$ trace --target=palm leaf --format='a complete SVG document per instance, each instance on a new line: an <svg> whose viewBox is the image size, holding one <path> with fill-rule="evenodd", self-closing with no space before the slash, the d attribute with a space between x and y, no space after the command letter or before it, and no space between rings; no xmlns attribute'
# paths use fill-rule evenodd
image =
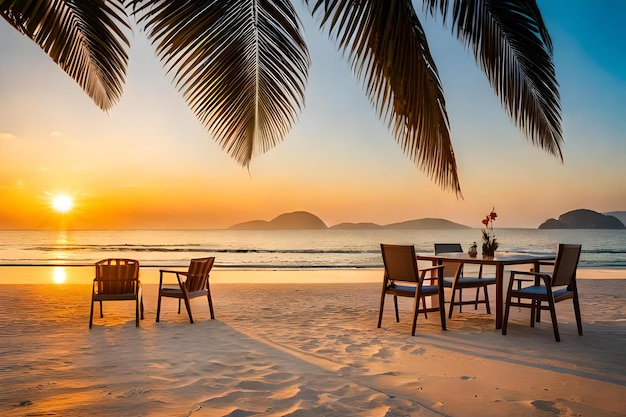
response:
<svg viewBox="0 0 626 417"><path fill-rule="evenodd" d="M312 13L321 17L321 27L327 26L329 35L337 41L339 49L346 55L357 78L362 81L370 101L392 130L403 151L443 188L452 189L461 197L455 158L449 131L449 124L443 91L436 67L430 52L424 31L416 15L410 0L361 1L343 0L317 0L313 2Z"/></svg>
<svg viewBox="0 0 626 417"><path fill-rule="evenodd" d="M100 108L107 111L118 101L122 94L127 68L129 43L121 28L129 28L125 11L120 1L22 0L0 0L0 15L12 26L35 42L71 77L75 80Z"/></svg>
<svg viewBox="0 0 626 417"><path fill-rule="evenodd" d="M301 34L296 13L289 0L206 0L173 2L136 0L131 2L139 21L145 28L168 72L173 73L176 84L196 116L211 132L226 151L242 165L247 166L253 155L265 152L281 141L295 122L304 102L304 93L310 62L308 51Z"/></svg>
<svg viewBox="0 0 626 417"><path fill-rule="evenodd" d="M471 47L478 63L485 73L505 109L524 134L533 144L562 159L561 147L562 137L560 97L552 56L552 44L535 0L453 0L452 16L453 30L466 47ZM433 14L438 10L447 19L449 0L425 0L425 5Z"/></svg>

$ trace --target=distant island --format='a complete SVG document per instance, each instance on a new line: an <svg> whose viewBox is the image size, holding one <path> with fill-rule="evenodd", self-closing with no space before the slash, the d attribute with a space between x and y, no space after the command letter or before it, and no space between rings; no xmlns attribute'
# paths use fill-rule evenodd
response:
<svg viewBox="0 0 626 417"><path fill-rule="evenodd" d="M328 229L327 225L318 217L313 214L303 211L297 211L295 212L282 214L270 221L256 220L240 223L230 226L229 229L240 230L319 230Z"/></svg>
<svg viewBox="0 0 626 417"><path fill-rule="evenodd" d="M430 218L418 219L384 225L380 225L373 223L343 223L329 227L317 216L311 213L304 211L297 211L290 213L284 213L269 221L259 220L254 220L236 224L229 227L230 230L318 230L331 229L354 230L360 230L364 229L369 230L381 229L394 230L418 230L439 229L443 230L460 229L470 229L470 227L443 219Z"/></svg>
<svg viewBox="0 0 626 417"><path fill-rule="evenodd" d="M539 226L539 229L626 229L626 227L622 221L613 215L602 214L592 210L584 209L578 209L563 214L557 219L552 218L547 220ZM615 212L618 213L625 213L623 212Z"/></svg>
<svg viewBox="0 0 626 417"><path fill-rule="evenodd" d="M309 212L303 211L296 211L289 213L283 213L269 221L261 220L255 220L234 224L227 229L232 230L324 230L328 229L345 230L448 230L471 229L471 227L440 218L426 218L410 220L383 225L370 222L351 223L347 222L329 226L319 217ZM562 214L558 219L550 218L541 224L537 229L626 229L626 211L616 211L603 214L589 209L578 209Z"/></svg>
<svg viewBox="0 0 626 417"><path fill-rule="evenodd" d="M609 216L611 216L615 217L619 220L625 225L626 225L626 211L614 211L610 212L602 213Z"/></svg>

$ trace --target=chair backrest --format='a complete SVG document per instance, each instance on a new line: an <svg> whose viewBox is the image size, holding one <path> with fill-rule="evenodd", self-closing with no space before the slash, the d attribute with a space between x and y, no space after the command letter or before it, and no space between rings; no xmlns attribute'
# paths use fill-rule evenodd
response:
<svg viewBox="0 0 626 417"><path fill-rule="evenodd" d="M434 246L435 254L445 253L456 252L464 252L460 243L435 243Z"/></svg>
<svg viewBox="0 0 626 417"><path fill-rule="evenodd" d="M98 294L127 294L136 293L138 289L139 275L139 261L131 259L110 258L99 261L95 264Z"/></svg>
<svg viewBox="0 0 626 417"><path fill-rule="evenodd" d="M570 285L575 280L577 267L579 261L581 250L581 244L558 244L557 253L554 269L552 283L552 287Z"/></svg>
<svg viewBox="0 0 626 417"><path fill-rule="evenodd" d="M187 278L185 282L186 289L190 292L199 291L203 290L207 288L209 274L214 264L215 257L208 257L204 258L197 258L191 260L187 275Z"/></svg>
<svg viewBox="0 0 626 417"><path fill-rule="evenodd" d="M413 245L401 245L381 244L381 250L385 271L385 275L387 279L395 281L405 281L419 283L419 275L416 257L415 249Z"/></svg>
<svg viewBox="0 0 626 417"><path fill-rule="evenodd" d="M462 247L460 243L435 243L434 246L435 254L457 252L463 253ZM456 272L459 267L460 263L454 262L443 262L442 265L444 266L443 273L445 277L450 277L455 276Z"/></svg>

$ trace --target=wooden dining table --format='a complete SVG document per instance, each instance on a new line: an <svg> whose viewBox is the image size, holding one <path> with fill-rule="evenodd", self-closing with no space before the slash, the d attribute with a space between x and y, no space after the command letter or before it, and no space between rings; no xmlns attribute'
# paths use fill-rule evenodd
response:
<svg viewBox="0 0 626 417"><path fill-rule="evenodd" d="M417 261L431 261L433 265L441 265L445 262L451 262L481 265L490 265L495 266L496 290L496 312L495 329L501 329L503 320L505 289L503 284L505 267L516 265L532 265L533 271L540 271L541 264L555 260L556 254L549 255L505 254L500 255L497 253L494 257L478 255L475 257L470 257L467 253L457 252L452 253L426 254L416 254Z"/></svg>

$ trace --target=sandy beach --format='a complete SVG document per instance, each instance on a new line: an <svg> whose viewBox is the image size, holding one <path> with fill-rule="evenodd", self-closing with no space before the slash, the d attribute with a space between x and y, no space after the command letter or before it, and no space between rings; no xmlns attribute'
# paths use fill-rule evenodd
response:
<svg viewBox="0 0 626 417"><path fill-rule="evenodd" d="M528 312L512 310L508 336L495 329L493 315L469 309L447 321L448 331L442 331L437 315L419 316L416 337L410 337L410 300L400 300L401 322L394 322L392 302L387 303L382 328L376 328L380 290L380 271L358 272L316 271L315 276L339 274L338 283L245 283L252 271L214 271L212 287L217 320L210 321L206 301L198 298L191 303L197 323L189 324L186 314L176 315L176 301L165 299L160 323L155 323L157 285L147 277L143 286L147 317L135 328L133 306L127 302L105 302L105 318L95 318L93 330L88 329L90 286L85 284L50 284L0 285L0 382L0 415L5 416L312 416L626 416L626 279L579 279L584 336L577 336L571 303L557 304L562 343L555 343L550 322L544 320L533 329L528 326ZM289 274L295 281L304 271L289 271L274 275Z"/></svg>

